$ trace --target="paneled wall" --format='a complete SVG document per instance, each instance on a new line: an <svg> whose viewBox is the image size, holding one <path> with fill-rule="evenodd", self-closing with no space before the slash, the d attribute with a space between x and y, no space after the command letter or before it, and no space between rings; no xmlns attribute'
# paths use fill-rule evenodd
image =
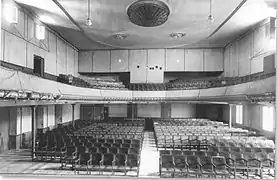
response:
<svg viewBox="0 0 277 180"><path fill-rule="evenodd" d="M109 110L109 117L127 117L127 104L118 105L116 104L111 104L107 105L107 106Z"/></svg>
<svg viewBox="0 0 277 180"><path fill-rule="evenodd" d="M272 37L271 29L270 27L273 22L271 19L267 19L259 24L244 35L238 39L228 45L224 50L224 76L228 77L243 76L260 72L264 72L264 67L267 63L272 64L272 62L268 62L271 60L266 60L263 58L273 53L276 46L276 42L274 40L274 36Z"/></svg>
<svg viewBox="0 0 277 180"><path fill-rule="evenodd" d="M115 72L130 72L130 81L133 83L162 83L164 80L164 72L180 72L184 71L189 72L200 72L219 71L223 71L223 49L157 49L135 50L117 50L95 51L79 51L79 72L96 72L100 73Z"/></svg>
<svg viewBox="0 0 277 180"><path fill-rule="evenodd" d="M206 118L215 121L223 121L224 115L223 110L224 106L228 106L229 105L213 104L197 104L196 107L196 117L199 118Z"/></svg>
<svg viewBox="0 0 277 180"><path fill-rule="evenodd" d="M4 150L8 150L9 144L9 135L15 135L16 133L16 124L13 123L16 122L16 110L15 108L1 107L0 108L0 134L1 132L0 139L0 152L3 152ZM12 126L13 125L15 126Z"/></svg>
<svg viewBox="0 0 277 180"><path fill-rule="evenodd" d="M161 104L138 104L137 107L137 117L147 117L160 118L161 116Z"/></svg>
<svg viewBox="0 0 277 180"><path fill-rule="evenodd" d="M194 104L177 103L176 103L172 103L174 104L171 104L171 118L192 118L196 117L196 105Z"/></svg>
<svg viewBox="0 0 277 180"><path fill-rule="evenodd" d="M243 123L242 125L238 124L236 124L236 106L234 105L230 105L230 109L229 107L224 107L224 112L226 112L225 118L226 116L227 118L227 113L231 113L232 114L228 114L232 121L233 126L237 126L240 127L242 126L251 128L258 131L263 134L270 137L274 137L274 132L271 132L265 131L262 129L263 123L263 105L248 104L244 104L243 107ZM274 117L275 115L275 110L274 112Z"/></svg>
<svg viewBox="0 0 277 180"><path fill-rule="evenodd" d="M50 29L46 28L45 40L37 40L35 37L35 24L40 23L37 19L33 17L23 8L19 7L18 24L10 24L2 17L2 28L1 26L2 39L1 54L0 58L5 61L29 68L33 68L33 59L34 55L42 56L45 60L45 72L51 74L55 75L64 74L72 74L76 76L78 73L78 53L76 48L66 42ZM7 0L3 0L4 4L8 1Z"/></svg>

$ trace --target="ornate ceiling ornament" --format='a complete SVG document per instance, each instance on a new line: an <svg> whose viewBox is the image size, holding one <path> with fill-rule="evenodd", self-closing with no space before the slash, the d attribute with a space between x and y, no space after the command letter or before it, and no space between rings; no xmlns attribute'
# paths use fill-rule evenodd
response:
<svg viewBox="0 0 277 180"><path fill-rule="evenodd" d="M139 26L146 27L152 27L159 26L165 23L168 19L169 13L170 15L170 10L168 6L163 2L159 0L138 0L129 6L127 10L127 14L131 22Z"/></svg>

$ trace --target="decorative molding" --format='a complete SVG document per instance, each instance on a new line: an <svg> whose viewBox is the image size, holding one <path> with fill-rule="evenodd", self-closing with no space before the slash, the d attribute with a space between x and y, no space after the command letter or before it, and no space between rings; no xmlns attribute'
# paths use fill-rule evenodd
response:
<svg viewBox="0 0 277 180"><path fill-rule="evenodd" d="M276 95L275 92L271 92L267 93L254 95L246 95L246 97L247 101L248 101L252 104L275 104Z"/></svg>

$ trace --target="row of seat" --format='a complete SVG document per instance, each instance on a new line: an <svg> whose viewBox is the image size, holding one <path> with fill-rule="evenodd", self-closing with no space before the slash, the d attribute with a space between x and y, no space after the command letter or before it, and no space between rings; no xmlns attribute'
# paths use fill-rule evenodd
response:
<svg viewBox="0 0 277 180"><path fill-rule="evenodd" d="M220 87L228 86L233 85L250 82L265 79L276 75L275 71L271 73L259 73L248 75L241 77L218 77L220 78L215 77L203 79L179 79L172 81L171 82L167 84L167 89L180 89L184 90L191 89L202 89Z"/></svg>
<svg viewBox="0 0 277 180"><path fill-rule="evenodd" d="M73 153L70 155L66 155L62 156L61 163L61 168L63 168L67 166L67 165L71 165L71 169L78 173L81 171L86 171L88 175L89 174L93 171L97 171L100 173L99 174L107 171L111 171L112 173L117 172L124 172L125 176L129 171L135 172L137 177L139 170L138 172L140 162L139 158L137 154L125 154L101 153L97 153L83 152L79 154L78 155Z"/></svg>
<svg viewBox="0 0 277 180"><path fill-rule="evenodd" d="M185 175L186 176L193 175L197 177L202 177L206 175L209 177L216 178L216 176L222 176L227 177L234 176L235 179L238 172L242 171L242 175L246 176L248 179L251 172L263 179L264 171L267 171L267 174L273 176L275 175L274 168L274 161L264 158L259 159L255 157L247 157L231 155L228 157L222 156L219 154L215 154L207 152L197 153L198 154L189 153L189 151L183 152L183 154L177 153L179 151L174 151L173 154L160 154L160 173L169 173L173 177L177 174Z"/></svg>
<svg viewBox="0 0 277 180"><path fill-rule="evenodd" d="M70 84L74 86L88 88L105 89L117 89L119 90L126 89L125 85L121 82L110 82L100 81L96 81L92 79L91 78L91 81L89 77L85 78L77 77L70 75L63 74L59 74L58 81L63 83Z"/></svg>
<svg viewBox="0 0 277 180"><path fill-rule="evenodd" d="M182 155L161 155L160 158L160 175L162 176L165 174L170 174L172 178L173 177L177 175L188 176L202 177L206 175L211 178L215 178L218 176L223 176L231 178L229 177L233 174L232 173L231 169L226 162L225 158L220 156L203 156L199 157L194 155L190 155L186 156Z"/></svg>

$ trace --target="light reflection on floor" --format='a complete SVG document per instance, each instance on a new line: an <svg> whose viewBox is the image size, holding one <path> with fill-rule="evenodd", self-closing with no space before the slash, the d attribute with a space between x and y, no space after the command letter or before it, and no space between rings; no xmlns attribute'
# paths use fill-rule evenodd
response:
<svg viewBox="0 0 277 180"><path fill-rule="evenodd" d="M154 133L152 132L145 132L144 135L144 139L141 154L141 160L140 164L139 177L155 177L155 178L159 177L159 152L158 152L155 144Z"/></svg>

